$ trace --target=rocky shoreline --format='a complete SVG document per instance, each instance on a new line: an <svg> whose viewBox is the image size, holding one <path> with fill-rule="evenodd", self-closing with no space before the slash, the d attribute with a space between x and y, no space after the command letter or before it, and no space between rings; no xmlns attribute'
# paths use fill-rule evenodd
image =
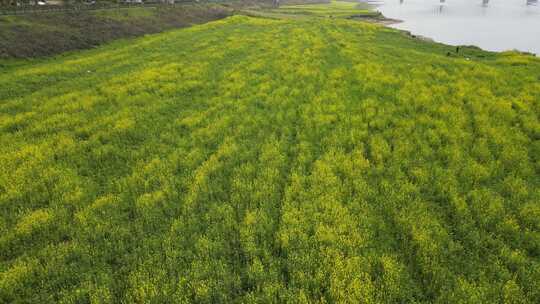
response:
<svg viewBox="0 0 540 304"><path fill-rule="evenodd" d="M402 20L389 18L385 17L384 15L379 12L378 14L374 15L354 15L349 17L349 19L362 21L379 24L384 25L390 25L399 23L403 22Z"/></svg>

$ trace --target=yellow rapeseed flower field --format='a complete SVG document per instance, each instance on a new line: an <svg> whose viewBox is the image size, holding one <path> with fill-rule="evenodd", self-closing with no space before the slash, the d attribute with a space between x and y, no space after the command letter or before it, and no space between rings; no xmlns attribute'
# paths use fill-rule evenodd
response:
<svg viewBox="0 0 540 304"><path fill-rule="evenodd" d="M399 31L351 20L324 18L273 19L235 16L219 21L45 59L4 63L0 77L0 303L540 303L540 59L516 53L491 53L464 47L459 55L449 46L414 39Z"/></svg>

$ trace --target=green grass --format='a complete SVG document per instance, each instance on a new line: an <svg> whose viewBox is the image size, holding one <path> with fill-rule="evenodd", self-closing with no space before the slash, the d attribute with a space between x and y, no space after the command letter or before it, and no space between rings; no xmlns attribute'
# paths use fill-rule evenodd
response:
<svg viewBox="0 0 540 304"><path fill-rule="evenodd" d="M356 17L381 17L380 13L377 12L370 9L367 4L355 2L337 1L332 1L328 3L305 4L291 5L283 5L278 8L272 8L264 7L256 9L248 7L242 10L246 15L277 19L307 19L316 17L321 18L339 18L344 19Z"/></svg>
<svg viewBox="0 0 540 304"><path fill-rule="evenodd" d="M284 14L301 15L305 15L321 17L332 17L345 18L358 15L375 15L376 13L370 10L366 4L356 2L334 1L329 2L331 3L312 4L290 5L281 6L277 9L271 10L272 12Z"/></svg>
<svg viewBox="0 0 540 304"><path fill-rule="evenodd" d="M540 299L540 59L513 53L494 54L467 48L462 55L447 56L453 47L416 40L400 32L375 25L339 19L275 20L237 16L220 21L132 40L118 41L100 48L44 60L2 65L0 98L0 303L269 303L538 303Z"/></svg>
<svg viewBox="0 0 540 304"><path fill-rule="evenodd" d="M148 18L155 17L159 9L155 7L129 7L131 8L115 9L111 9L97 10L93 13L97 16L113 19L113 20L124 21L129 20L133 18Z"/></svg>
<svg viewBox="0 0 540 304"><path fill-rule="evenodd" d="M73 11L12 16L0 16L0 60L16 58L34 58L55 55L69 51L87 49L122 38L131 38L144 35L207 22L223 18L231 14L231 9L221 5L205 3L207 4L189 4L170 6L166 5L154 7L135 7L115 9L106 9L91 11Z"/></svg>

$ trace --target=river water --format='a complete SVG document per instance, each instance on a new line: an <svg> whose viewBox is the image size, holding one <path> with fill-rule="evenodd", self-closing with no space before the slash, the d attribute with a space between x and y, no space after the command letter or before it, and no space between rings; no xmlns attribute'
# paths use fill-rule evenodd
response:
<svg viewBox="0 0 540 304"><path fill-rule="evenodd" d="M475 45L484 49L494 51L501 51L514 49L534 53L540 56L540 0L369 0L385 17L404 21L390 26L409 31L414 34L431 38L439 42L452 45Z"/></svg>

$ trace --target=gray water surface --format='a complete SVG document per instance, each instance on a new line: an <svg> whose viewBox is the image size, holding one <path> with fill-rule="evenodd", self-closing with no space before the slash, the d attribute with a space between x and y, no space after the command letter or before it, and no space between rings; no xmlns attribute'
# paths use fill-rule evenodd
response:
<svg viewBox="0 0 540 304"><path fill-rule="evenodd" d="M431 38L439 42L452 45L475 45L484 49L494 51L501 51L514 49L534 53L540 56L540 0L380 0L370 1L385 17L404 21L390 26L409 31L415 34Z"/></svg>

